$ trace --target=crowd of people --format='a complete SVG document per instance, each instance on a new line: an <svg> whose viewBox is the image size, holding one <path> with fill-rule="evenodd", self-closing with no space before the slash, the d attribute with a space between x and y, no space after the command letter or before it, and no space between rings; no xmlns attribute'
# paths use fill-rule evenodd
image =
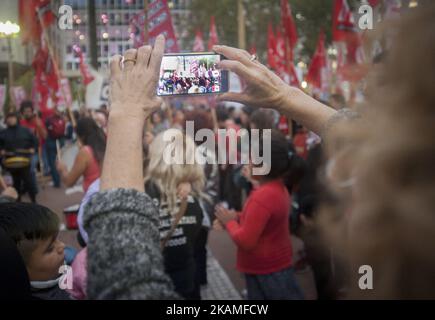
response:
<svg viewBox="0 0 435 320"><path fill-rule="evenodd" d="M165 72L160 79L158 89L159 94L163 95L196 94L215 93L220 91L221 83L221 76L219 70L217 70L215 65L211 66L207 69L202 63L193 76L181 76L176 71L170 72Z"/></svg>
<svg viewBox="0 0 435 320"><path fill-rule="evenodd" d="M165 39L159 35L154 46L126 51L123 66L119 55L111 60L112 98L110 109L68 117L58 110L44 120L36 114L28 101L21 105L21 122L16 113L6 114L6 127L0 134L3 168L13 176L13 188L2 181L0 217L2 297L32 299L201 299L200 288L207 283L207 244L209 231L227 232L237 248L237 269L245 276L247 299L260 300L278 299L415 298L433 298L435 294L431 280L434 274L433 240L435 225L433 217L435 180L433 167L435 152L433 121L435 71L434 4L428 4L404 18L397 28L390 50L374 69L378 74L367 87L365 106L345 106L343 97L334 94L328 102L317 100L297 88L289 86L245 51L224 46L215 46L214 51L227 57L216 67L236 72L245 82L244 92L220 94L217 106L177 104L171 99L161 111L162 101L151 88L157 87ZM254 174L258 164L222 163L215 161L199 164L193 160L199 152L214 160L218 150L208 150L206 145L185 133L188 120L194 122L196 132L207 128L216 134L219 129L259 129L262 134L271 129L269 172L265 175ZM42 174L51 174L54 187L74 185L82 176L85 195L80 206L78 239L82 249L72 257L67 257L65 244L58 240L59 217L49 209L36 204L38 161ZM58 152L66 139L76 140L80 147L72 168L68 171ZM58 286L58 270L66 260L73 267L73 287L65 291ZM359 268L364 265L372 266L375 286L372 291L359 288ZM162 161L169 142L164 139L165 134L173 137L172 146L174 154L182 153L185 159L180 165ZM311 269L315 288L307 288L299 275ZM416 70L415 60L426 64L428 70L423 75ZM245 105L239 109L226 105L223 101L234 101ZM185 88L172 77L172 91ZM26 191L32 203L21 203Z"/></svg>

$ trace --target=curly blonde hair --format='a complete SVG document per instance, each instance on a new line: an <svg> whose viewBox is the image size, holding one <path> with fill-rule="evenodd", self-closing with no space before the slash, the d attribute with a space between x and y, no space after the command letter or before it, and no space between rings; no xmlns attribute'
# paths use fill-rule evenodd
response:
<svg viewBox="0 0 435 320"><path fill-rule="evenodd" d="M372 83L367 105L362 112L362 120L338 126L329 138L329 150L343 150L343 144L351 149L347 156L344 177L355 177L355 183L351 189L331 188L339 204L325 206L319 220L327 236L349 264L350 289L349 298L392 299L435 298L435 18L435 4L431 2L419 7L401 18L397 25L388 25L389 31L394 30L394 40L375 83ZM373 272L373 290L361 290L358 286L358 268L363 265L371 265Z"/></svg>
<svg viewBox="0 0 435 320"><path fill-rule="evenodd" d="M149 181L153 182L159 189L162 194L164 200L167 201L171 214L177 214L174 210L176 208L177 194L177 187L182 183L190 183L192 188L192 193L195 197L207 199L207 197L203 192L205 181L205 175L203 166L198 163L195 158L196 148L194 141L180 130L176 129L169 129L157 135L151 144L149 150L149 157L145 177L145 183ZM168 150L183 160L183 164L179 164L169 163L164 159L164 155ZM168 140L168 136L175 139Z"/></svg>

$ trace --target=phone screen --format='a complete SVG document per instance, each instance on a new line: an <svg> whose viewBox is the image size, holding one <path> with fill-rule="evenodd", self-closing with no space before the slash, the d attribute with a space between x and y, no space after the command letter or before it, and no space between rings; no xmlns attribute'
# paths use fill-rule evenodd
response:
<svg viewBox="0 0 435 320"><path fill-rule="evenodd" d="M228 72L217 69L216 65L221 61L222 56L214 53L194 53L190 54L169 54L164 56L161 64L160 75L157 93L160 96L195 95L216 94L228 91Z"/></svg>

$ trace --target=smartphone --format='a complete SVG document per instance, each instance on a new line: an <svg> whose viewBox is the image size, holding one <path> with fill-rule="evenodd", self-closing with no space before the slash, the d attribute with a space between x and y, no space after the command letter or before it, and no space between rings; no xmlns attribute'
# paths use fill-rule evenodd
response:
<svg viewBox="0 0 435 320"><path fill-rule="evenodd" d="M157 96L182 96L216 94L227 92L229 86L228 71L218 70L216 65L225 58L218 54L210 52L204 53L165 54L162 61L158 86L157 91Z"/></svg>

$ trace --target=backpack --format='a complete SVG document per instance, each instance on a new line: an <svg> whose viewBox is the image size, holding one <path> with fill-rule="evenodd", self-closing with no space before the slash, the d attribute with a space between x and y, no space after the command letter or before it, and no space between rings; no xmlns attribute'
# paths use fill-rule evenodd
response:
<svg viewBox="0 0 435 320"><path fill-rule="evenodd" d="M65 133L65 129L66 125L64 120L60 117L50 117L47 121L47 131L50 138L54 139L58 139L64 137Z"/></svg>

